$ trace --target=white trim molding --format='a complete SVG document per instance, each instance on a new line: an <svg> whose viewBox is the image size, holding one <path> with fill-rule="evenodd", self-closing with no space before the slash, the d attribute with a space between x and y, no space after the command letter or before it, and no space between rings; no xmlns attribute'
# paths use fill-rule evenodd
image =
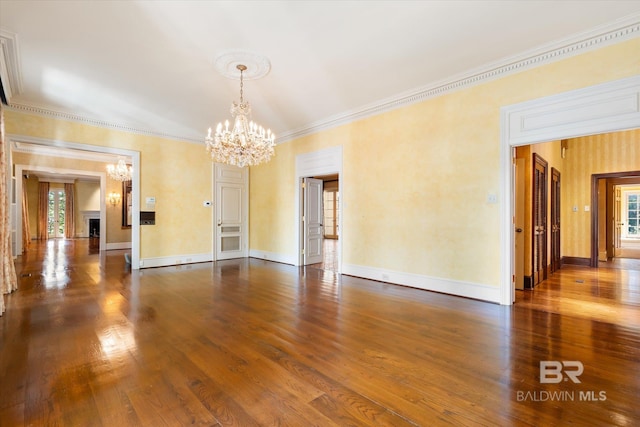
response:
<svg viewBox="0 0 640 427"><path fill-rule="evenodd" d="M504 110L506 114L507 136L511 145L521 145L632 128L637 127L640 119L640 75L631 78L548 97L541 100L534 100L514 105Z"/></svg>
<svg viewBox="0 0 640 427"><path fill-rule="evenodd" d="M107 251L112 250L124 250L131 249L132 245L131 242L116 242L112 243L107 243L106 245L106 249Z"/></svg>
<svg viewBox="0 0 640 427"><path fill-rule="evenodd" d="M296 265L296 259L294 256L278 253L266 251L255 250L251 249L249 252L249 257L263 260L270 261L292 265Z"/></svg>
<svg viewBox="0 0 640 427"><path fill-rule="evenodd" d="M150 136L191 143L203 144L203 140L194 138L169 134L152 130L143 129L127 124L111 122L106 120L83 116L73 113L58 111L40 106L15 103L10 103L7 108L14 111L23 112L45 117L49 117L61 120L69 121L102 128L126 132L139 135Z"/></svg>
<svg viewBox="0 0 640 427"><path fill-rule="evenodd" d="M23 91L22 84L22 75L21 73L18 46L18 38L17 34L8 31L0 28L0 77L2 81L4 93L8 104L11 102L11 98L15 95L19 95Z"/></svg>
<svg viewBox="0 0 640 427"><path fill-rule="evenodd" d="M141 269L159 267L176 266L208 262L213 262L213 253L202 253L200 254L180 254L164 257L160 257L140 258L139 264Z"/></svg>
<svg viewBox="0 0 640 427"><path fill-rule="evenodd" d="M640 74L631 77L508 106L501 108L500 179L500 194L502 202L500 213L500 304L509 305L514 302L515 294L513 279L515 270L514 259L514 228L513 224L515 193L513 181L514 177L512 155L513 147L568 138L640 128Z"/></svg>
<svg viewBox="0 0 640 427"><path fill-rule="evenodd" d="M298 266L303 265L303 257L302 252L304 236L302 230L302 212L301 208L302 198L302 191L301 184L303 178L323 175L338 174L339 178L339 190L341 202L338 207L338 218L344 218L343 211L345 203L344 191L343 164L343 151L342 146L337 146L313 152L303 153L296 156L296 171L294 188L295 190L294 200L295 214L295 241L296 252L294 265ZM342 254L343 242L345 237L344 230L339 231L340 236L338 240L337 257L337 274L341 273Z"/></svg>
<svg viewBox="0 0 640 427"><path fill-rule="evenodd" d="M416 288L431 291L470 298L489 302L500 303L500 287L481 284L434 277L418 274L390 270L372 267L349 264L343 264L343 274L388 283Z"/></svg>

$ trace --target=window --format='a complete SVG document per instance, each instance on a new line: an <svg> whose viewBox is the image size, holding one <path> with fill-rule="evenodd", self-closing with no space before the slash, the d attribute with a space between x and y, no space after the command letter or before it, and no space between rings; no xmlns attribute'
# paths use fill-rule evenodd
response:
<svg viewBox="0 0 640 427"><path fill-rule="evenodd" d="M625 224L623 234L624 237L633 238L640 238L640 191L632 191L628 192L624 192L623 202L624 201L623 211L625 216Z"/></svg>
<svg viewBox="0 0 640 427"><path fill-rule="evenodd" d="M64 189L53 189L49 191L48 216L48 236L54 238L64 237L65 223L65 193Z"/></svg>

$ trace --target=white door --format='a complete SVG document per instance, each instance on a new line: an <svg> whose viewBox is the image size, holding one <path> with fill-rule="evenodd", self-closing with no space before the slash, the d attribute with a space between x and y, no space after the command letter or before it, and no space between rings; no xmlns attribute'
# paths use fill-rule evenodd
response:
<svg viewBox="0 0 640 427"><path fill-rule="evenodd" d="M323 184L322 180L310 178L304 178L304 215L303 219L304 225L304 265L319 263L323 261L323 226L322 222L323 214Z"/></svg>
<svg viewBox="0 0 640 427"><path fill-rule="evenodd" d="M246 182L241 183L235 182L216 182L216 260L220 260L244 257L248 257L247 240L247 223Z"/></svg>

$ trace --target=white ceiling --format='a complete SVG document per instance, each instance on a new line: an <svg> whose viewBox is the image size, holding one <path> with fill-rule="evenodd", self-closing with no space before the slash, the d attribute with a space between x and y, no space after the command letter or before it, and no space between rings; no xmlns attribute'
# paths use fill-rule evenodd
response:
<svg viewBox="0 0 640 427"><path fill-rule="evenodd" d="M0 1L0 28L4 40L15 41L15 64L5 62L13 79L3 78L3 84L11 89L9 105L123 128L198 142L202 141L208 127L229 118L229 104L239 97L239 82L219 75L213 63L216 55L235 48L265 55L271 62L271 72L263 79L245 81L244 95L252 103L254 119L284 139L306 131L326 127L357 112L375 111L376 107L415 92L518 59L526 55L563 46L585 34L597 34L597 30L640 19L640 1L214 1Z"/></svg>

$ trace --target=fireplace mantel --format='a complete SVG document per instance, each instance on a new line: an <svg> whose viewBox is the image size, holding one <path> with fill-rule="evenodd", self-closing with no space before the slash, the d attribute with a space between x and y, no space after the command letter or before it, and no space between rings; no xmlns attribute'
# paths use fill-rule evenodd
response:
<svg viewBox="0 0 640 427"><path fill-rule="evenodd" d="M80 212L82 213L83 219L84 229L79 237L90 237L90 228L89 224L91 219L100 219L100 210L84 210Z"/></svg>

